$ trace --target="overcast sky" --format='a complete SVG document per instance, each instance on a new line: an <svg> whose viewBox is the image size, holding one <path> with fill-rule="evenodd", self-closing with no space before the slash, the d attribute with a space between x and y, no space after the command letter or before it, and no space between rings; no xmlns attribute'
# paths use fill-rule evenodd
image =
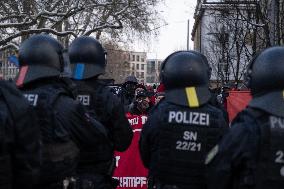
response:
<svg viewBox="0 0 284 189"><path fill-rule="evenodd" d="M193 14L194 16L194 11L196 4L196 0L165 0L165 4L160 6L158 10L162 12L161 13L168 25L162 26L160 29L160 33L157 38L153 38L149 40L147 45L143 44L143 42L138 41L136 47L135 51L147 51L147 58L154 58L163 59L171 53L177 50L182 50L186 49L187 45L187 20L190 19L190 35L191 33L192 27L194 23ZM191 50L193 47L193 43L191 40L191 34L190 37L190 46Z"/></svg>

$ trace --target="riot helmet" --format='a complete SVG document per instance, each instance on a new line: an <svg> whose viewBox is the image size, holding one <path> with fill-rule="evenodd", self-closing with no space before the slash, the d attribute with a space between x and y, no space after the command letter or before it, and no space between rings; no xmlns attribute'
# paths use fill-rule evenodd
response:
<svg viewBox="0 0 284 189"><path fill-rule="evenodd" d="M207 60L204 55L198 52L194 51L177 51L166 58L163 62L161 68L161 83L164 83L166 89L168 90L174 88L178 88L182 87L191 86L208 85L209 81L210 73L210 69Z"/></svg>
<svg viewBox="0 0 284 189"><path fill-rule="evenodd" d="M246 81L251 91L253 98L249 104L249 106L261 109L272 114L284 117L284 113L283 109L284 105L284 61L283 63L284 57L284 47L274 47L268 48L262 51L255 56L252 60L248 66L246 77Z"/></svg>
<svg viewBox="0 0 284 189"><path fill-rule="evenodd" d="M104 49L100 43L95 39L91 37L85 36L84 36L76 38L69 47L69 54L70 58L71 68L73 72L73 78L78 80L91 78L105 73L106 61L106 53Z"/></svg>
<svg viewBox="0 0 284 189"><path fill-rule="evenodd" d="M207 60L205 56L198 52L194 51L177 51L168 56L163 62L161 68L160 78L165 87L166 91L166 99L181 105L188 105L191 107L197 107L203 104L207 103L211 95L209 89L209 79L211 74L211 70Z"/></svg>
<svg viewBox="0 0 284 189"><path fill-rule="evenodd" d="M284 47L272 47L267 49L266 49L255 56L248 66L246 77L247 82L248 84L249 89L250 88L253 95L257 95L263 93L269 92L275 90L284 88L284 66L283 62L284 58Z"/></svg>
<svg viewBox="0 0 284 189"><path fill-rule="evenodd" d="M60 76L64 69L64 62L62 53L64 49L61 43L55 39L48 35L39 34L41 35L35 35L31 37L26 40L20 45L19 54L19 60L20 70L16 79L16 82L18 86L22 85L41 78Z"/></svg>

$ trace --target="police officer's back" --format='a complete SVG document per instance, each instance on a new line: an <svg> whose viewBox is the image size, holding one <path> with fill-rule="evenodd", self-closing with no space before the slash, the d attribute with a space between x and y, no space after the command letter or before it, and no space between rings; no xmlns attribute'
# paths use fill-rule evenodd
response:
<svg viewBox="0 0 284 189"><path fill-rule="evenodd" d="M34 107L38 120L37 124L41 131L42 153L42 162L39 188L62 188L64 179L67 186L71 176L75 176L75 169L78 161L79 149L90 147L94 147L100 135L96 128L100 124L84 111L84 107L73 99L73 95L69 89L69 83L61 77L64 70L64 63L63 46L55 39L47 35L35 35L24 41L19 50L19 56L20 70L16 82L19 87L22 91L24 95Z"/></svg>
<svg viewBox="0 0 284 189"><path fill-rule="evenodd" d="M251 89L252 99L246 109L237 115L232 124L230 131L216 147L209 154L206 162L209 166L210 173L209 188L223 189L224 188L244 188L267 189L279 189L283 187L284 183L284 145L283 141L284 133L284 100L283 96L284 82L284 47L272 47L263 51L251 61L248 67L247 74L247 81L248 85Z"/></svg>
<svg viewBox="0 0 284 189"><path fill-rule="evenodd" d="M197 52L193 51L179 51L168 56L162 65L161 74L161 81L165 86L165 98L159 102L151 112L146 123L143 128L140 141L140 150L142 159L145 166L149 168L149 188L184 188L188 189L195 188L206 188L205 175L205 167L204 162L206 154L217 142L223 134L226 129L227 125L220 110L209 104L210 94L208 89L209 77L208 75L209 67L205 62L204 57Z"/></svg>
<svg viewBox="0 0 284 189"><path fill-rule="evenodd" d="M100 121L105 127L108 133L109 141L101 144L99 148L94 148L89 151L82 151L80 162L78 168L79 173L82 177L83 182L90 181L98 188L109 188L113 169L115 165L114 158L114 150L119 151L123 151L127 149L131 142L133 134L128 121L125 116L123 106L117 96L112 93L110 88L103 81L98 79L98 76L105 73L106 60L105 57L105 52L102 46L98 41L91 37L79 37L72 42L69 48L70 61L73 72L73 78L77 86L77 90L78 94L77 98L82 104L86 106L89 112L95 113Z"/></svg>
<svg viewBox="0 0 284 189"><path fill-rule="evenodd" d="M40 136L39 129L36 124L31 106L13 84L2 80L0 83L0 121L1 119L0 128L0 189L15 189L25 187L25 188L34 188L39 176L40 158Z"/></svg>

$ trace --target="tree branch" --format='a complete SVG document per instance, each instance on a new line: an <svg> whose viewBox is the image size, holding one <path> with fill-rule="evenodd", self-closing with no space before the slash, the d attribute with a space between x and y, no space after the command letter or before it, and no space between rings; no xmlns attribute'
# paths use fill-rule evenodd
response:
<svg viewBox="0 0 284 189"><path fill-rule="evenodd" d="M73 35L74 37L78 37L77 36L73 31L69 31L59 32L53 29L47 28L41 28L39 29L35 29L23 30L4 39L0 40L0 45L3 45L12 40L23 35L35 34L44 33L51 33L55 35L60 36Z"/></svg>

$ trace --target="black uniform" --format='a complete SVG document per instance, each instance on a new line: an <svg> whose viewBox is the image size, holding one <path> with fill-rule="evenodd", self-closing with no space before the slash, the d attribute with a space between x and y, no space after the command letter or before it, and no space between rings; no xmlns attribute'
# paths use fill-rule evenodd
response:
<svg viewBox="0 0 284 189"><path fill-rule="evenodd" d="M39 176L40 158L40 137L39 129L36 125L33 112L31 107L19 91L11 84L5 81L0 81L0 106L1 114L0 118L1 122L0 127L0 189L23 188L34 188Z"/></svg>
<svg viewBox="0 0 284 189"><path fill-rule="evenodd" d="M91 117L85 113L85 110L79 102L75 102L71 92L66 89L68 88L63 81L53 79L48 79L48 81L42 80L33 83L22 88L21 89L24 95L35 107L39 121L42 138L42 162L40 182L41 187L52 188L62 188L63 180L76 175L75 171L77 165L79 154L79 149L82 150L94 148L101 139L98 129L95 127L98 123Z"/></svg>
<svg viewBox="0 0 284 189"><path fill-rule="evenodd" d="M123 108L119 100L102 81L95 79L90 79L86 81L75 81L80 87L77 88L78 94L77 99L84 105L86 106L89 112L94 112L97 116L100 122L106 127L109 137L109 139L112 145L102 144L107 146L97 149L94 148L92 152L87 153L86 155L82 155L81 159L81 163L78 168L79 172L87 174L95 173L96 174L101 174L111 176L114 167L113 160L114 150L119 151L123 151L127 149L130 144L132 139L133 133L128 121L125 116ZM84 165L83 162L87 161L88 163ZM97 156L101 153L101 157ZM84 154L86 152L81 152Z"/></svg>
<svg viewBox="0 0 284 189"><path fill-rule="evenodd" d="M189 107L177 105L169 102L165 99L158 104L152 112L144 126L141 134L140 143L140 150L142 159L144 164L149 170L150 184L160 185L161 189L165 185L175 185L179 188L206 188L206 182L204 182L205 174L205 167L204 162L207 152L218 142L225 131L227 125L220 110L210 105L205 105L199 108L191 109Z"/></svg>
<svg viewBox="0 0 284 189"><path fill-rule="evenodd" d="M74 39L69 48L69 52L71 67L73 71L72 77L78 85L77 90L78 93L77 98L83 105L87 107L89 113L97 116L99 120L103 125L102 129L106 131L106 136L105 140L101 140L99 144L95 147L82 150L79 164L77 169L80 177L80 188L89 189L95 188L99 189L116 188L117 182L115 184L111 177L115 166L114 155L114 150L123 151L127 149L131 142L133 134L128 121L125 116L125 113L122 105L118 99L105 84L102 80L97 79L99 75L105 73L106 60L105 55L106 54L101 44L95 39L91 37L84 36Z"/></svg>
<svg viewBox="0 0 284 189"><path fill-rule="evenodd" d="M83 151L91 149L98 146L98 141L104 140L106 136L103 132L103 126L85 111L84 107L79 102L75 101L75 97L70 89L71 82L64 77L67 73L68 57L65 52L62 45L55 39L47 35L34 35L22 43L20 47L19 54L20 71L16 79L17 84L36 111L36 116L38 120L37 124L40 129L42 146L41 153L42 161L39 188L57 189L70 186L74 179L70 178L74 176L78 160L79 153L79 149Z"/></svg>
<svg viewBox="0 0 284 189"><path fill-rule="evenodd" d="M228 188L278 189L283 187L284 183L284 145L283 141L284 133L284 102L283 98L284 78L284 66L283 62L284 54L284 47L272 47L263 51L251 61L248 67L246 82L251 89L251 92L253 97L246 109L239 114L233 122L230 131L216 147L214 147L208 155L206 163L209 165L209 188L214 188L219 189Z"/></svg>
<svg viewBox="0 0 284 189"><path fill-rule="evenodd" d="M283 168L284 164L284 158L283 160L284 150L282 141L284 134L284 118L282 117L274 116L258 109L248 108L239 114L232 124L232 128L219 145L215 147L213 151L208 156L208 161L210 170L209 175L209 188L223 189L224 188L278 188L284 184L284 172Z"/></svg>
<svg viewBox="0 0 284 189"><path fill-rule="evenodd" d="M151 112L149 117L142 130L140 141L140 152L144 165L149 168L149 188L168 189L206 189L206 168L204 163L207 152L219 141L228 127L221 111L215 107L209 104L211 94L208 88L209 78L209 67L207 63L206 57L195 51L178 51L168 56L163 63L161 67L161 81L165 86L165 98L158 103Z"/></svg>

